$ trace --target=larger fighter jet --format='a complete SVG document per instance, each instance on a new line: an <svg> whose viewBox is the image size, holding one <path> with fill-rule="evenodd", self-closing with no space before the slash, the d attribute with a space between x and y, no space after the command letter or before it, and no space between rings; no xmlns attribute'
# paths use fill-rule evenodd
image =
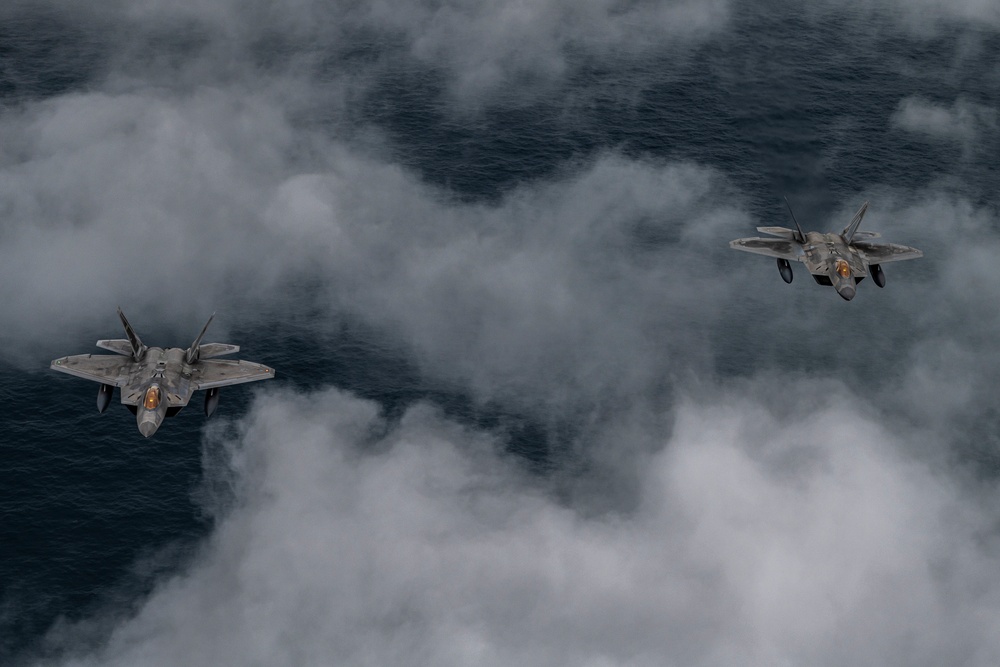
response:
<svg viewBox="0 0 1000 667"><path fill-rule="evenodd" d="M812 232L804 234L788 205L796 230L779 227L758 227L757 231L780 238L772 239L755 237L732 240L730 248L775 257L781 277L787 283L791 283L793 276L790 260L803 262L818 284L834 287L841 297L848 301L855 297L857 284L869 274L880 288L885 286L885 276L880 264L923 257L923 252L915 248L872 240L880 237L879 233L857 231L869 204L867 200L840 234Z"/></svg>
<svg viewBox="0 0 1000 667"><path fill-rule="evenodd" d="M121 401L136 417L139 431L148 438L157 430L165 417L173 416L183 408L196 390L206 390L205 414L210 417L219 404L219 387L273 378L274 370L261 364L239 360L210 360L208 359L237 352L240 346L220 343L201 344L201 340L215 315L210 318L188 349L149 347L143 344L119 308L118 312L128 339L98 340L96 346L112 351L116 355L98 355L86 354L62 357L51 362L52 369L101 383L97 398L98 411L103 413L109 405L115 387L121 388Z"/></svg>

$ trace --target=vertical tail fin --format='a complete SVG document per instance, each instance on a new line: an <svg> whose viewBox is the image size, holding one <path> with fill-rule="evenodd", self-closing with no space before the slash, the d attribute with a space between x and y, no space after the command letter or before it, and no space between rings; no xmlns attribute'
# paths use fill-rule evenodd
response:
<svg viewBox="0 0 1000 667"><path fill-rule="evenodd" d="M793 221L796 227L797 232L797 236L795 240L801 243L805 243L805 235L795 217L789 202L788 203L787 197L784 197L787 206Z"/></svg>
<svg viewBox="0 0 1000 667"><path fill-rule="evenodd" d="M869 201L865 201L862 205L849 224L843 231L842 235L846 243L850 243L862 220L866 212L869 205Z"/></svg>
<svg viewBox="0 0 1000 667"><path fill-rule="evenodd" d="M132 350L132 356L137 361L141 359L146 350L146 346L142 342L126 318L119 305L117 309L118 314L122 322Z"/></svg>
<svg viewBox="0 0 1000 667"><path fill-rule="evenodd" d="M213 313L208 320L192 344L188 349L186 353L186 363L191 364L199 358L199 349L201 341L216 313Z"/></svg>

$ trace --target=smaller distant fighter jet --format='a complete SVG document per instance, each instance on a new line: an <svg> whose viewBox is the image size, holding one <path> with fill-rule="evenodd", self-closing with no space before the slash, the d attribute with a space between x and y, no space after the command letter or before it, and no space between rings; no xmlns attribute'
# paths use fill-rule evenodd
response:
<svg viewBox="0 0 1000 667"><path fill-rule="evenodd" d="M758 237L737 239L730 242L730 248L777 258L778 271L785 283L792 283L793 276L790 260L803 262L817 284L834 287L841 297L849 301L855 297L857 284L869 274L876 286L884 287L886 279L881 265L885 263L919 258L924 254L916 248L871 240L881 237L879 233L857 231L869 205L867 200L840 234L812 232L804 234L788 205L796 230L780 227L757 227L758 231L778 238L771 239Z"/></svg>
<svg viewBox="0 0 1000 667"><path fill-rule="evenodd" d="M213 313L189 349L149 347L143 344L119 307L118 312L128 339L98 340L96 346L112 351L115 355L98 355L86 354L62 357L51 362L52 369L101 383L97 398L97 409L102 413L107 409L116 386L121 389L121 401L136 417L139 431L148 438L157 430L164 418L173 416L183 408L196 390L206 390L205 415L211 417L219 404L219 387L273 378L274 370L264 365L240 360L212 360L211 358L238 352L240 346L218 343L200 343L213 317Z"/></svg>

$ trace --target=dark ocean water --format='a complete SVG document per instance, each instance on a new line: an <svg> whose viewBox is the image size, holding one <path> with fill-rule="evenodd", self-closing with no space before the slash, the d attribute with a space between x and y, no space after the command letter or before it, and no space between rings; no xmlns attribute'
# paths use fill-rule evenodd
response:
<svg viewBox="0 0 1000 667"><path fill-rule="evenodd" d="M952 191L981 206L999 207L997 162L1000 134L995 129L969 150L948 141L926 141L893 127L888 121L903 98L916 97L948 106L957 98L1000 109L996 64L1000 35L956 25L931 36L908 36L881 24L850 16L808 17L779 2L769 13L743 2L735 7L732 26L690 52L603 57L579 53L557 90L509 103L499 100L470 116L449 113L446 75L362 34L316 65L318 86L323 73L378 60L377 79L349 111L356 127L375 126L386 134L391 158L458 200L491 202L522 184L574 171L609 150L649 160L687 160L722 171L760 224L785 224L782 193L795 203L801 221L816 219L840 202L860 200L872 183L916 197L931 184L947 181ZM0 651L0 664L37 652L51 625L104 613L125 614L139 603L158 577L184 567L217 519L219 478L208 476L201 442L205 421L196 402L147 441L138 435L132 415L115 403L105 415L97 415L93 385L47 371L49 357L90 351L96 337L117 337L111 312L107 328L80 339L74 349L54 349L21 365L0 364ZM425 377L392 332L373 331L350 321L317 341L313 328L295 323L295 312L274 312L275 323L228 312L232 342L242 345L241 357L265 362L279 370L274 384L304 391L331 384L382 404L390 419L415 401L430 401L456 419L501 432L512 451L544 474L563 432L504 405L479 405L459 387ZM118 65L100 22L73 22L28 6L5 12L0 27L0 114L96 86ZM252 388L225 389L217 420L224 424L246 412ZM162 30L148 40L183 64L184 41L194 33ZM738 345L730 358L717 361L720 376L744 374ZM272 41L258 45L264 67L282 58ZM305 113L303 122L324 129L323 114ZM157 333L136 322L140 334L155 341ZM985 415L981 428L991 428L998 417Z"/></svg>

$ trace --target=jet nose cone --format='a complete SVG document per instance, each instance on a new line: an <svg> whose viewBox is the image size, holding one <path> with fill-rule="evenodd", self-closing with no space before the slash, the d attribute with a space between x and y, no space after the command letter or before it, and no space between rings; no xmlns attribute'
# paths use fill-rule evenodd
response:
<svg viewBox="0 0 1000 667"><path fill-rule="evenodd" d="M846 286L837 291L841 297L847 301L852 300L856 294L855 288L850 286Z"/></svg>
<svg viewBox="0 0 1000 667"><path fill-rule="evenodd" d="M140 431L144 437L148 438L154 434L157 429L156 423L151 421L141 422L138 427Z"/></svg>

